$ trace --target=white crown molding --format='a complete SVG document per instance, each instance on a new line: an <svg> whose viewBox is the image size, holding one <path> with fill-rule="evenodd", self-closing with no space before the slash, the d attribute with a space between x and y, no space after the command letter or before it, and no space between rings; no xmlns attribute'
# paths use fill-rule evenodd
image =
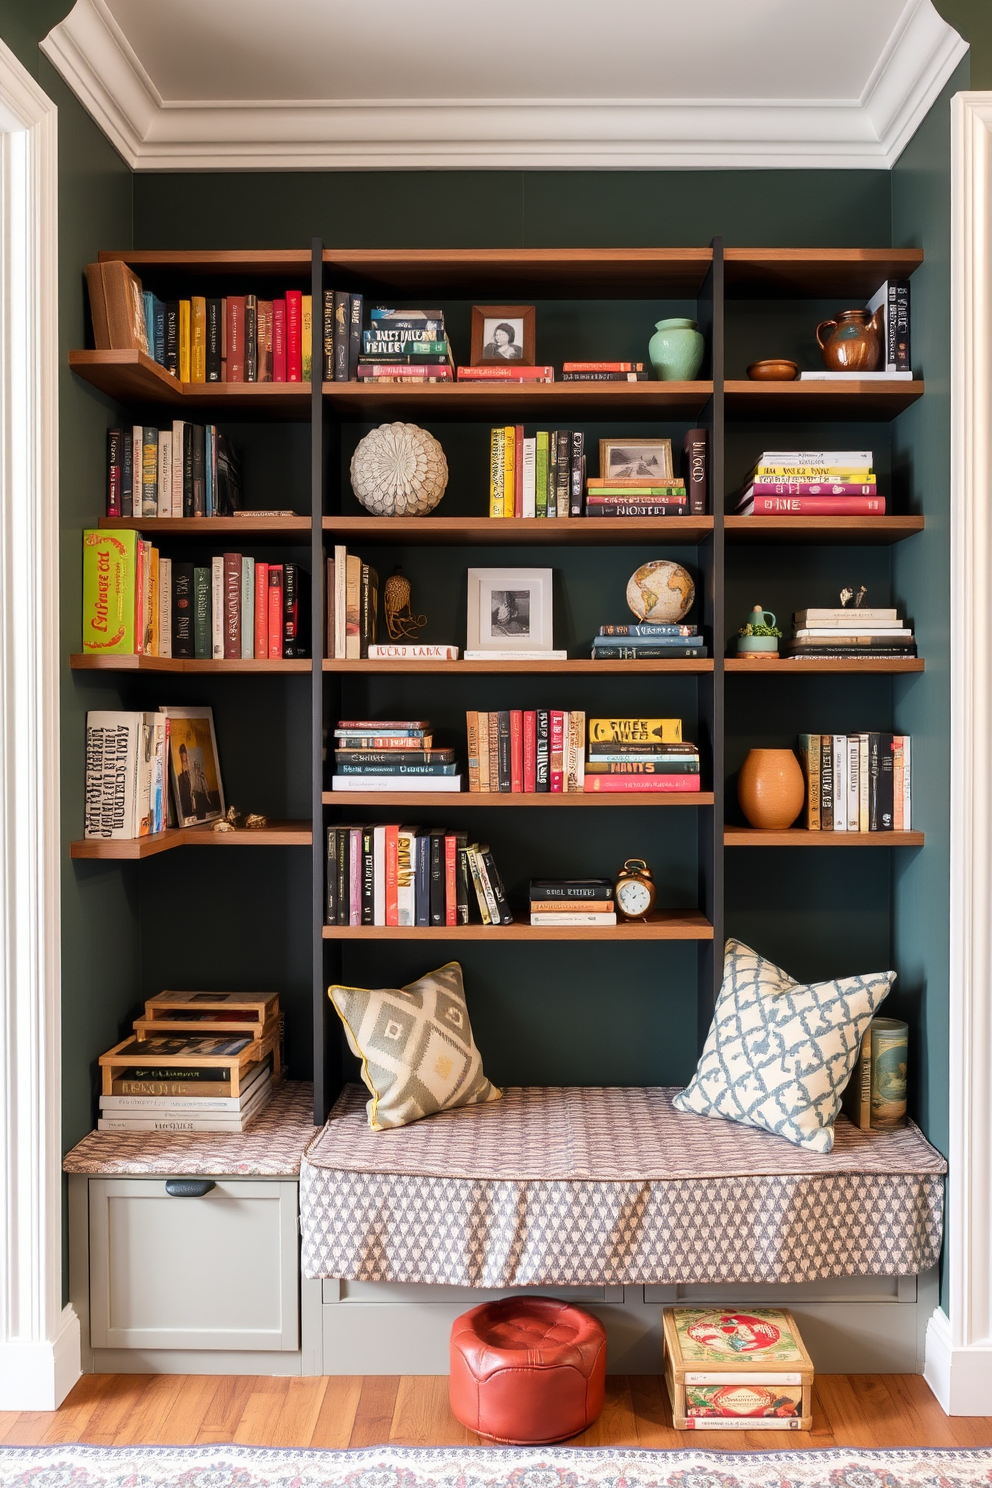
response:
<svg viewBox="0 0 992 1488"><path fill-rule="evenodd" d="M0 1410L52 1410L58 1405L80 1372L80 1331L75 1313L62 1305L59 724L59 637L57 625L24 626L24 616L59 614L58 441L57 113L54 105L7 47L0 41L0 948L0 1213Z"/></svg>
<svg viewBox="0 0 992 1488"><path fill-rule="evenodd" d="M40 47L133 170L454 169L890 168L968 48L928 0L911 0L860 100L401 100L297 101L263 100L163 101L103 0L77 0L72 12L43 41Z"/></svg>

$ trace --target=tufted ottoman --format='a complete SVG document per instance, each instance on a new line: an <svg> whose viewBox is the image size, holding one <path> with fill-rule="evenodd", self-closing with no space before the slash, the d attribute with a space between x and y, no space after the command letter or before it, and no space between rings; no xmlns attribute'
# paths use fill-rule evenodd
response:
<svg viewBox="0 0 992 1488"><path fill-rule="evenodd" d="M452 1411L461 1423L488 1440L514 1444L544 1444L563 1440L582 1431L600 1414L604 1398L606 1363L606 1333L598 1319L567 1303L529 1295L482 1304L456 1320L451 1332L449 1393Z"/></svg>

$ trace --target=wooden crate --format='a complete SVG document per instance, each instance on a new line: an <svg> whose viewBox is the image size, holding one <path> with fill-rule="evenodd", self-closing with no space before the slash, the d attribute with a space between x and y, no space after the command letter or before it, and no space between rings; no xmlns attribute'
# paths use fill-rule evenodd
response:
<svg viewBox="0 0 992 1488"><path fill-rule="evenodd" d="M227 1029L228 1038L244 1037L249 1040L239 1052L226 1054L205 1052L202 1048L190 1048L183 1052L164 1052L157 1044L171 1045L178 1042L161 1034L143 1039L129 1037L99 1058L102 1074L102 1094L111 1095L113 1079L121 1077L119 1071L133 1066L170 1070L178 1080L185 1069L202 1067L230 1071L230 1096L237 1097L241 1092L241 1082L250 1068L271 1054L273 1059L273 1081L281 1077L278 1030L259 1042L245 1033L233 1034ZM180 1040L187 1045L219 1044L219 1038L197 1038Z"/></svg>
<svg viewBox="0 0 992 1488"><path fill-rule="evenodd" d="M208 1033L249 1033L258 1041L267 1037L278 1024L280 1013L279 993L270 993L164 991L146 1001L144 1016L134 1022L134 1026L140 1037L151 1031L161 1032L166 1024L169 1030Z"/></svg>
<svg viewBox="0 0 992 1488"><path fill-rule="evenodd" d="M811 1397L814 1367L790 1312L776 1308L732 1309L676 1307L664 1309L664 1367L676 1429L811 1430Z"/></svg>

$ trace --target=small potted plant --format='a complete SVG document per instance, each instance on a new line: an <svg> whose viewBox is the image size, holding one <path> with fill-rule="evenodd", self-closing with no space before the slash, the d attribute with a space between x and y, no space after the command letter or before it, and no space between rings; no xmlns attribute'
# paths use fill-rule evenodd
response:
<svg viewBox="0 0 992 1488"><path fill-rule="evenodd" d="M754 605L748 620L739 630L736 643L737 655L761 657L778 656L778 646L782 633L777 626L775 613L763 609L760 605Z"/></svg>

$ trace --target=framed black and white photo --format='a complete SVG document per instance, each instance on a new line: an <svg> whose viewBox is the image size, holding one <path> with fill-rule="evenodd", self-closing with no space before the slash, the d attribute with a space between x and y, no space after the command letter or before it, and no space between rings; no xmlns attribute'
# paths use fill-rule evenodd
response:
<svg viewBox="0 0 992 1488"><path fill-rule="evenodd" d="M671 439L634 438L630 439L600 439L600 478L626 481L641 480L646 484L667 482L674 475Z"/></svg>
<svg viewBox="0 0 992 1488"><path fill-rule="evenodd" d="M467 635L465 655L498 653L548 655L553 652L552 569L468 569Z"/></svg>
<svg viewBox="0 0 992 1488"><path fill-rule="evenodd" d="M534 306L472 306L471 365L534 365L536 358L536 342L535 329L536 311Z"/></svg>

